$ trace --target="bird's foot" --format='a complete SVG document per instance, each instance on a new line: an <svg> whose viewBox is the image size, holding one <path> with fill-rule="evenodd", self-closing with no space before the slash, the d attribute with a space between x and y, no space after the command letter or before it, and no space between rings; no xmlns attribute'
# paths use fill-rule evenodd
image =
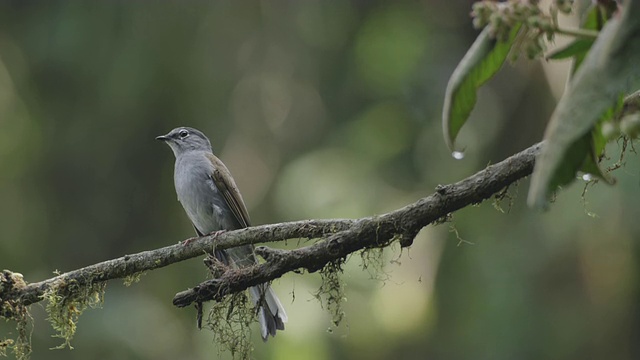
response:
<svg viewBox="0 0 640 360"><path fill-rule="evenodd" d="M189 238L180 242L181 245L185 246L190 244L194 241L198 239L197 237L192 237L194 238Z"/></svg>
<svg viewBox="0 0 640 360"><path fill-rule="evenodd" d="M209 234L211 236L215 239L215 238L221 234L226 232L228 230L217 230L219 231L215 231Z"/></svg>
<svg viewBox="0 0 640 360"><path fill-rule="evenodd" d="M184 246L188 245L199 238L200 237L195 237L191 238L181 241L181 244ZM227 231L225 230L218 230L208 234L208 236L212 236L214 239L219 235Z"/></svg>

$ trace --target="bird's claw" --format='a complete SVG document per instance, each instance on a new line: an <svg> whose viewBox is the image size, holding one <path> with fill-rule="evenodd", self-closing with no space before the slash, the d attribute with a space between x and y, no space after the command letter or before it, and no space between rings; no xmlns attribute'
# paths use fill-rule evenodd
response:
<svg viewBox="0 0 640 360"><path fill-rule="evenodd" d="M194 237L181 241L180 243L184 246L188 245L195 241L195 240L199 239L198 237ZM207 236L212 236L214 239L219 235L227 231L225 230L219 230L217 231L212 232Z"/></svg>
<svg viewBox="0 0 640 360"><path fill-rule="evenodd" d="M221 234L226 232L226 230L220 230L212 232L209 235L213 237L214 239Z"/></svg>
<svg viewBox="0 0 640 360"><path fill-rule="evenodd" d="M184 240L179 243L184 246L185 246L190 244L197 239L199 239L195 237L193 238L189 238Z"/></svg>

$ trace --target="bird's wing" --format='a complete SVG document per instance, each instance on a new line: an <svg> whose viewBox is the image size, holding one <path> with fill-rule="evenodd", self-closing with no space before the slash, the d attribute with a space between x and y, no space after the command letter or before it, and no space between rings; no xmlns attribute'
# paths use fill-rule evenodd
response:
<svg viewBox="0 0 640 360"><path fill-rule="evenodd" d="M223 196L228 206L231 210L239 224L243 227L250 227L250 221L247 209L238 188L235 183L229 171L222 161L212 154L205 154L212 164L214 169L211 177L214 183L214 184Z"/></svg>

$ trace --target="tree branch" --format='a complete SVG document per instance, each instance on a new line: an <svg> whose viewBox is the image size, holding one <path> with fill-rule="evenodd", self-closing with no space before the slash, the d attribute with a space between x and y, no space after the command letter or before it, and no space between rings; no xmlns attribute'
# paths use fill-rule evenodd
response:
<svg viewBox="0 0 640 360"><path fill-rule="evenodd" d="M11 291L0 285L0 306L5 301L14 301L18 300L24 305L30 305L42 300L42 295L55 284L73 282L81 286L92 283L127 277L138 273L163 267L211 252L213 248L224 249L247 244L273 242L296 238L319 238L335 232L347 229L355 220L338 219L334 220L309 220L259 226L228 232L209 235L198 238L192 238L187 241L161 248L123 256L119 258L102 262L62 274L40 282L29 284Z"/></svg>
<svg viewBox="0 0 640 360"><path fill-rule="evenodd" d="M57 284L73 282L81 286L129 276L166 266L211 252L214 248L225 249L237 246L304 238L304 239L325 238L317 243L293 250L274 250L262 246L256 248L256 253L264 258L266 262L252 267L226 270L220 278L207 281L193 288L177 294L174 299L174 304L183 307L191 303L218 299L227 294L241 291L251 286L275 279L288 272L303 269L313 272L323 268L327 264L362 249L387 246L397 238L403 246L409 246L418 232L432 222L468 205L481 202L519 179L532 173L535 157L539 152L541 145L537 144L481 171L470 177L451 185L438 186L435 193L412 204L383 215L354 220L341 219L333 220L310 220L259 226L205 236L162 248L125 256L74 270L40 282L28 284L18 281L5 281L10 275L0 276L0 310L18 304L24 306L41 301L45 292Z"/></svg>

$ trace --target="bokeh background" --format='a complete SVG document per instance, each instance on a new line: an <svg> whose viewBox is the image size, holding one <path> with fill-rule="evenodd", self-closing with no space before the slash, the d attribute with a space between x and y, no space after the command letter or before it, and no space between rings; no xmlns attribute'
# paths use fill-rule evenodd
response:
<svg viewBox="0 0 640 360"><path fill-rule="evenodd" d="M466 151L464 160L454 160L443 142L440 120L444 91L449 75L477 34L468 18L472 1L302 1L98 1L0 1L0 268L23 273L28 282L49 278L54 270L66 271L104 260L171 244L193 235L173 190L173 154L153 138L183 124L204 130L240 186L255 225L310 218L353 218L386 212L430 194L436 185L457 181L538 141L565 81L567 65L521 60L505 69L481 91L478 105L458 142ZM320 285L318 274L289 274L273 284L290 314L287 330L264 345L254 330L255 359L634 359L640 357L638 259L640 179L636 155L629 153L615 187L593 185L582 198L584 183L579 182L562 192L549 211L541 214L525 207L527 180L510 189L513 199L501 202L503 212L489 202L457 212L451 222L424 229L410 249L389 248L384 254L384 271L363 271L361 257L354 254L345 265L345 319L337 329L313 295ZM219 354L210 332L195 330L195 310L172 307L172 295L207 277L200 258L145 274L139 283L127 288L118 280L109 283L103 309L87 310L79 322L73 350L48 350L58 344L41 305L34 305L33 359L213 359ZM13 323L1 323L0 338L13 336ZM609 156L616 161L619 146L612 144Z"/></svg>

